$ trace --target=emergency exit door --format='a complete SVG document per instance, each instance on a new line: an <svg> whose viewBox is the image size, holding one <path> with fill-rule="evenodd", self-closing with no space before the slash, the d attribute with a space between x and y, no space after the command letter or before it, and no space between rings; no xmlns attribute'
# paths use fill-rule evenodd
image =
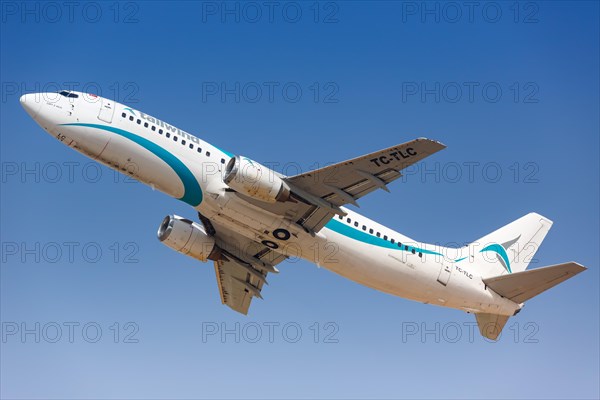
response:
<svg viewBox="0 0 600 400"><path fill-rule="evenodd" d="M100 110L99 113L98 118L103 121L108 123L112 123L113 116L114 112L114 102L103 98L101 98Z"/></svg>
<svg viewBox="0 0 600 400"><path fill-rule="evenodd" d="M451 273L452 269L451 265L445 262L442 262L442 264L438 277L438 282L445 286L446 286L449 280Z"/></svg>

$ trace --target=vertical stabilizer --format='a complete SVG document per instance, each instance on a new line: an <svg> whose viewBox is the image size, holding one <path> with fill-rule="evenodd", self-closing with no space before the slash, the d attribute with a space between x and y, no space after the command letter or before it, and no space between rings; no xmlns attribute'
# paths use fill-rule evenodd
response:
<svg viewBox="0 0 600 400"><path fill-rule="evenodd" d="M473 259L481 273L482 277L487 277L523 271L527 268L552 225L552 221L536 213L530 213L470 244Z"/></svg>
<svg viewBox="0 0 600 400"><path fill-rule="evenodd" d="M477 313L475 314L477 322L481 335L487 338L492 340L496 340L500 334L507 321L510 316L503 315L483 313Z"/></svg>

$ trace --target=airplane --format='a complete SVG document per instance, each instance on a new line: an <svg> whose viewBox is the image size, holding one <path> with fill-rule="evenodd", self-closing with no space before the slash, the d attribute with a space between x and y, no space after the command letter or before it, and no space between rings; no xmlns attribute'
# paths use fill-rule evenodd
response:
<svg viewBox="0 0 600 400"><path fill-rule="evenodd" d="M197 212L197 221L175 215L166 216L158 228L157 236L162 243L176 251L203 262L213 261L221 302L237 312L247 314L253 297L261 298L268 273L278 273L277 264L290 257L300 257L360 284L382 292L423 303L458 309L475 315L481 335L492 340L497 340L508 318L520 312L526 301L585 270L582 265L572 262L525 270L554 222L541 215L530 213L461 248L460 257L455 257L456 249L418 242L354 211L346 206L357 205L357 200L378 189L389 191L388 185L402 176L402 170L445 148L441 142L420 138L325 167L291 176L285 176L245 156L232 154L153 116L103 97L75 91L63 90L57 93L33 93L22 95L20 102L26 111L44 130L64 144L92 159L188 204Z"/></svg>

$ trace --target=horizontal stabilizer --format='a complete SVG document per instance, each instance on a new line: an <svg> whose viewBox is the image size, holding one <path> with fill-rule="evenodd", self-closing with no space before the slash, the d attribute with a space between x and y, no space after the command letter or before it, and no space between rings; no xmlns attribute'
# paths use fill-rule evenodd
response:
<svg viewBox="0 0 600 400"><path fill-rule="evenodd" d="M484 279L483 282L491 289L500 295L517 303L522 303L587 269L581 265L574 262L567 263L518 272Z"/></svg>

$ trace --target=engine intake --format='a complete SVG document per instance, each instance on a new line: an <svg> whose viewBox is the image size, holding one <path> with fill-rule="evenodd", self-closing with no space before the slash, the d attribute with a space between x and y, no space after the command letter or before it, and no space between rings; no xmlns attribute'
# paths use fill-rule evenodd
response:
<svg viewBox="0 0 600 400"><path fill-rule="evenodd" d="M204 262L209 259L216 260L220 258L220 250L216 244L214 239L207 234L202 226L192 221L176 215L170 215L165 217L158 229L157 235L159 240L164 244L178 252L187 255Z"/></svg>
<svg viewBox="0 0 600 400"><path fill-rule="evenodd" d="M236 156L227 163L224 179L224 182L231 188L238 192L253 198L269 203L284 202L290 199L290 188L274 171L256 162L245 157Z"/></svg>

